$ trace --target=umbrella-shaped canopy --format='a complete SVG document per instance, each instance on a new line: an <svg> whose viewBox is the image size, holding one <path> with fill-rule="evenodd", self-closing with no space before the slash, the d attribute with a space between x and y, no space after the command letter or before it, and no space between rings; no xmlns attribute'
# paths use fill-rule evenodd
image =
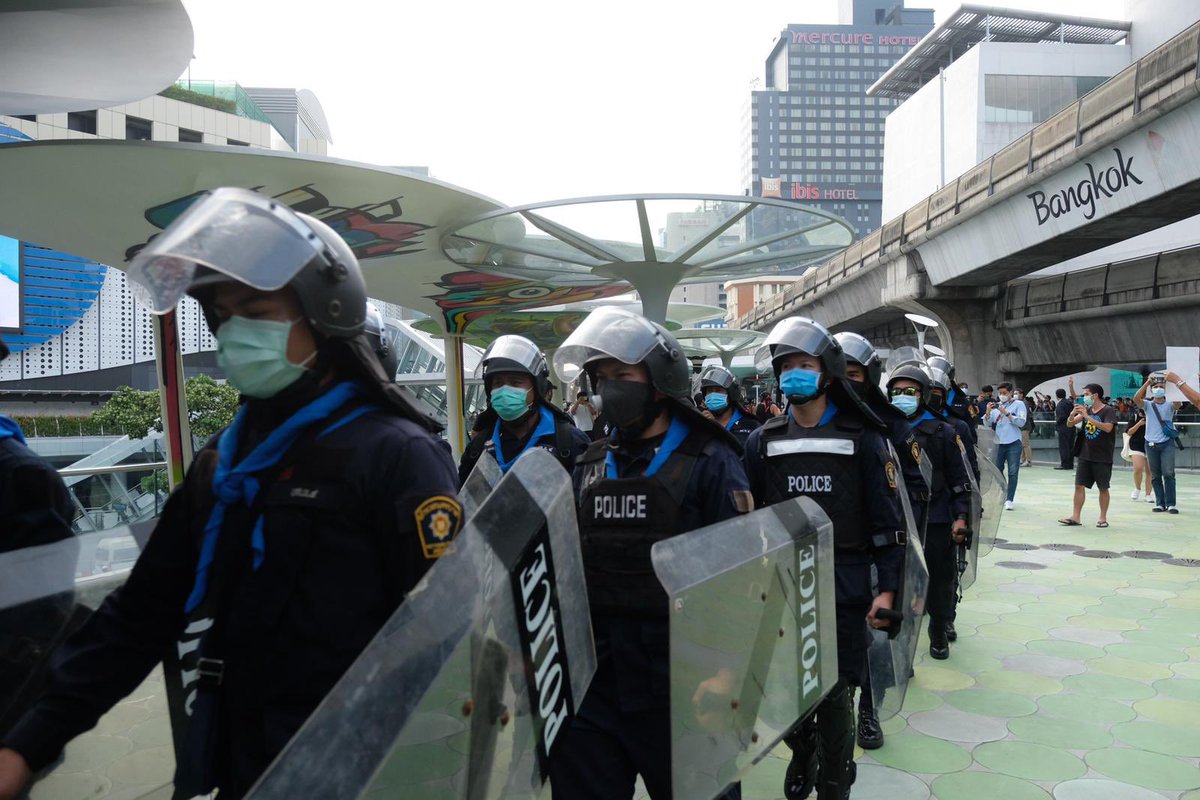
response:
<svg viewBox="0 0 1200 800"><path fill-rule="evenodd" d="M674 333L675 337L684 348L688 356L706 358L712 356L719 358L722 365L728 368L737 354L752 350L761 344L766 339L766 334L758 331L726 328L688 328Z"/></svg>
<svg viewBox="0 0 1200 800"><path fill-rule="evenodd" d="M146 242L173 221L201 192L224 186L250 187L328 223L350 244L363 266L370 295L426 313L446 331L461 334L472 321L493 313L613 296L629 290L615 281L591 286L567 285L555 281L553 275L514 277L466 268L447 258L438 243L444 229L501 206L487 197L440 182L382 167L315 156L231 147L174 143L72 140L6 144L0 148L0 172L10 190L0 193L0 233L49 246L122 269Z"/></svg>
<svg viewBox="0 0 1200 800"><path fill-rule="evenodd" d="M742 196L654 194L584 198L529 205L487 212L450 230L441 241L446 256L462 266L518 278L552 280L561 285L594 286L617 280L639 291L648 318L663 322L671 289L682 283L716 282L741 277L793 271L820 260L848 246L854 237L851 226L840 218L822 210L785 201Z"/></svg>

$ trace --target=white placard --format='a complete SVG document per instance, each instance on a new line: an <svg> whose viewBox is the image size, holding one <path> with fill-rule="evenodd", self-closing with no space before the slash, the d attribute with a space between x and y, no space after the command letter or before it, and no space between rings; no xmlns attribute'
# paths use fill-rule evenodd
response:
<svg viewBox="0 0 1200 800"><path fill-rule="evenodd" d="M1197 377L1200 372L1200 347L1175 347L1167 346L1166 351L1166 358L1167 370L1173 372L1181 379L1192 387L1196 387L1199 382ZM1168 383L1166 398L1169 402L1186 402L1187 399L1178 387L1172 383Z"/></svg>

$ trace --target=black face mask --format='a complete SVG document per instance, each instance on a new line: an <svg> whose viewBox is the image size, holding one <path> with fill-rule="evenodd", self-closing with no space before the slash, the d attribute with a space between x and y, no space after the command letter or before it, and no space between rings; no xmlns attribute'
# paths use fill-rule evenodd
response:
<svg viewBox="0 0 1200 800"><path fill-rule="evenodd" d="M610 422L622 433L637 436L658 418L662 410L661 404L655 398L654 388L650 384L634 381L604 380L600 388L600 395L602 399L602 407Z"/></svg>
<svg viewBox="0 0 1200 800"><path fill-rule="evenodd" d="M928 400L927 405L928 409L934 413L940 413L944 406L944 398L937 395L931 395Z"/></svg>
<svg viewBox="0 0 1200 800"><path fill-rule="evenodd" d="M861 399L866 400L868 389L868 385L864 382L860 382L855 380L851 380L847 383L854 394Z"/></svg>

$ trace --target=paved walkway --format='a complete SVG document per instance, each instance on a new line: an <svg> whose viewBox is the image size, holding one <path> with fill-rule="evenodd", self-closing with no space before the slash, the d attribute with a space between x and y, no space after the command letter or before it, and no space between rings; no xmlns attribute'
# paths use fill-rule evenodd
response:
<svg viewBox="0 0 1200 800"><path fill-rule="evenodd" d="M1152 505L1131 501L1132 473L1118 471L1108 530L1096 530L1096 494L1090 492L1081 527L1063 528L1054 521L1071 513L1072 473L1037 467L1021 470L1016 508L1002 518L1001 536L1009 539L982 563L979 577L961 605L957 625L960 637L948 661L932 661L925 642L902 714L886 723L886 746L860 758L859 777L851 796L856 800L992 800L1200 800L1200 475L1180 476L1180 515L1151 513ZM746 800L780 798L787 749L781 746L743 783ZM1174 566L1159 559L1121 555L1138 549L1198 560L1197 567ZM1109 557L1081 557L1058 544L1107 551Z"/></svg>

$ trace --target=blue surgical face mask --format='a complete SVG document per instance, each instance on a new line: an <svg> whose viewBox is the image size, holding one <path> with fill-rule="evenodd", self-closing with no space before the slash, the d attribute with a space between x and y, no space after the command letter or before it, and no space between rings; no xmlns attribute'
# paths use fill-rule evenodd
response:
<svg viewBox="0 0 1200 800"><path fill-rule="evenodd" d="M891 404L903 413L907 417L914 415L918 409L919 399L914 396L903 395L893 396L890 400Z"/></svg>
<svg viewBox="0 0 1200 800"><path fill-rule="evenodd" d="M258 399L269 399L299 379L308 370L304 364L293 364L287 357L288 340L294 321L259 320L233 316L221 324L217 332L218 349L217 360L230 383L246 396ZM315 351L306 362L316 356Z"/></svg>
<svg viewBox="0 0 1200 800"><path fill-rule="evenodd" d="M718 413L724 410L728 407L728 396L719 392L714 391L704 396L704 403L707 409L714 413Z"/></svg>
<svg viewBox="0 0 1200 800"><path fill-rule="evenodd" d="M1161 398L1165 397L1166 392L1165 387L1160 386L1156 386L1151 388L1150 393L1151 397L1156 398Z"/></svg>
<svg viewBox="0 0 1200 800"><path fill-rule="evenodd" d="M780 389L786 397L798 397L803 400L809 399L816 395L819 389L821 372L807 369L794 368L782 372L779 379Z"/></svg>
<svg viewBox="0 0 1200 800"><path fill-rule="evenodd" d="M528 390L510 386L499 386L490 391L490 405L504 421L513 421L523 416L529 411Z"/></svg>

